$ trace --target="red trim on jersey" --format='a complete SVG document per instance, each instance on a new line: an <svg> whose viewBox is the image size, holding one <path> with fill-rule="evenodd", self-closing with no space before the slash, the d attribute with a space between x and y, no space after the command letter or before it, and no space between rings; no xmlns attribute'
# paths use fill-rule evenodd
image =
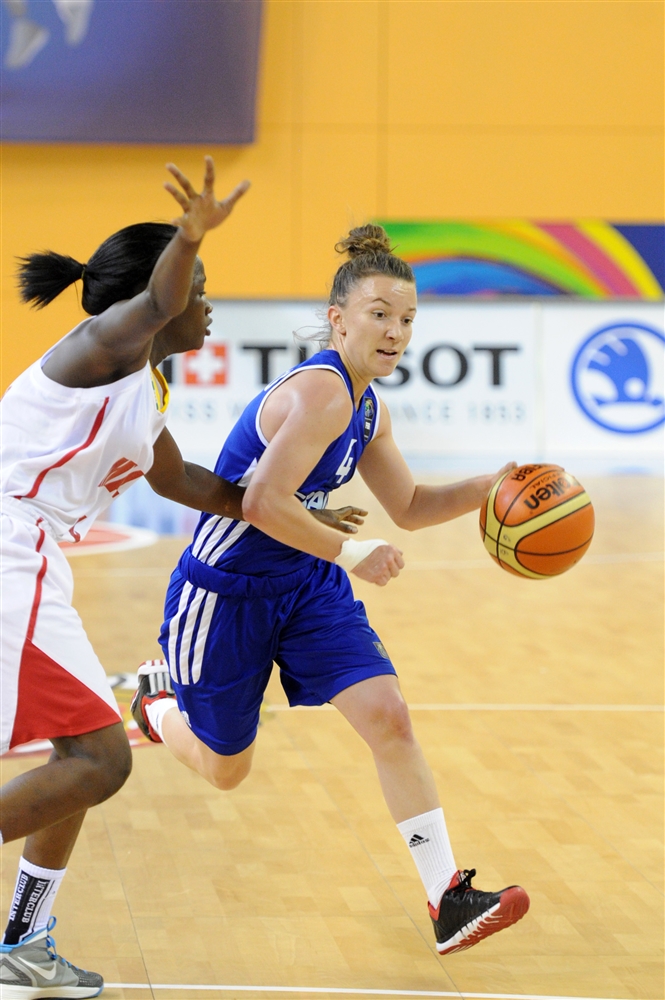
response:
<svg viewBox="0 0 665 1000"><path fill-rule="evenodd" d="M42 583L47 569L48 563L46 557L42 555L42 564L36 578L35 592L26 635L26 643L31 642L34 633L39 605L41 600L42 588ZM45 538L45 531L39 527L39 538L36 547L36 552L39 553ZM38 527L42 519L40 518L36 521Z"/></svg>
<svg viewBox="0 0 665 1000"><path fill-rule="evenodd" d="M75 530L77 525L87 518L87 515L84 515L76 521L75 525L70 528L69 532L73 539L75 543L80 542L81 538L80 534Z"/></svg>
<svg viewBox="0 0 665 1000"><path fill-rule="evenodd" d="M102 698L36 646L28 638L23 649L19 678L17 710L10 744L11 748L34 740L80 735L101 729L121 722L119 715Z"/></svg>
<svg viewBox="0 0 665 1000"><path fill-rule="evenodd" d="M27 494L15 497L17 499L30 499L36 496L46 475L51 471L62 466L68 462L77 454L91 445L95 438L101 426L110 397L106 397L100 410L96 417L89 435L86 441L81 445L67 453L55 463L47 468L40 472L30 490Z"/></svg>

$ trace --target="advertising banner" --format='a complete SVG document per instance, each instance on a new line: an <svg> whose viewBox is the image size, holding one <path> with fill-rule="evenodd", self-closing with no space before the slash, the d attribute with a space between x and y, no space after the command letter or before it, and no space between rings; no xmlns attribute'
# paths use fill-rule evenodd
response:
<svg viewBox="0 0 665 1000"><path fill-rule="evenodd" d="M3 141L129 142L144 143L248 143L253 141L262 0L37 0L1 0L0 15L2 54L1 124Z"/></svg>
<svg viewBox="0 0 665 1000"><path fill-rule="evenodd" d="M594 463L601 468L614 466L624 470L660 467L663 456L663 424L665 420L665 347L663 307L570 305L543 308L543 345L545 450L549 457L560 453L577 455L587 464Z"/></svg>
<svg viewBox="0 0 665 1000"><path fill-rule="evenodd" d="M448 303L424 302L419 307L411 343L392 377L375 382L378 393L390 411L396 443L415 472L462 474L493 470L508 460L556 462L576 474L627 472L662 473L665 413L665 318L662 304L575 303L563 302ZM168 359L163 367L172 391L168 426L186 457L212 468L229 431L245 406L265 385L319 348L308 339L324 327L322 304L295 302L219 302L215 303L212 332L201 351ZM167 502L155 497L143 482L116 501L115 518L159 530L173 530L196 519L194 513L175 518Z"/></svg>
<svg viewBox="0 0 665 1000"><path fill-rule="evenodd" d="M597 219L580 219L552 222L522 219L466 220L427 221L382 221L400 256L412 265L420 294L433 296L514 297L571 297L594 300L620 299L662 301L665 296L665 227L662 222L620 223Z"/></svg>

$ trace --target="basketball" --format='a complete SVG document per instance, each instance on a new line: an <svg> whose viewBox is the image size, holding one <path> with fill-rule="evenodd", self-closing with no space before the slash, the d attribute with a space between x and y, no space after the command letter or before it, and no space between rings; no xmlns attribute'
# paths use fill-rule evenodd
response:
<svg viewBox="0 0 665 1000"><path fill-rule="evenodd" d="M564 573L580 560L590 545L594 529L594 511L589 497L583 486L560 466L548 464L522 465L508 472L494 484L480 512L480 529L484 544L493 559L506 571L530 579L544 579Z"/></svg>

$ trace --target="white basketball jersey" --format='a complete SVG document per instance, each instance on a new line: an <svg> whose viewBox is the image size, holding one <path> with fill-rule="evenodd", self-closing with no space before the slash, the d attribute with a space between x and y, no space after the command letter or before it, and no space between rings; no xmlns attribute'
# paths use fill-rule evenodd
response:
<svg viewBox="0 0 665 1000"><path fill-rule="evenodd" d="M50 352L23 372L8 389L0 404L0 490L8 512L44 518L56 539L81 540L97 517L136 479L148 472L153 462L153 445L165 425L168 389L163 377L148 364L143 369L110 384L91 388L70 388L50 380L41 369Z"/></svg>

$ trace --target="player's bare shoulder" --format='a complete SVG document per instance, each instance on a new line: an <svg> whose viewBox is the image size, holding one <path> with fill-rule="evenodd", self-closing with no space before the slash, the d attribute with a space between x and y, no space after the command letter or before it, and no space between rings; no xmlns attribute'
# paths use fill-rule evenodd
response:
<svg viewBox="0 0 665 1000"><path fill-rule="evenodd" d="M310 427L324 429L334 438L347 427L353 411L352 402L344 381L335 370L316 368L303 368L296 371L270 390L261 411L261 431L269 441L287 419L301 421Z"/></svg>

